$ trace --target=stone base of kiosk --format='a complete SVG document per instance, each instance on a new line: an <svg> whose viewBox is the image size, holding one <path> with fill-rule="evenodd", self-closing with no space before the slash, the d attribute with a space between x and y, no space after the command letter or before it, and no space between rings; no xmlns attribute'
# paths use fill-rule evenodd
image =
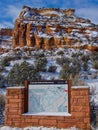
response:
<svg viewBox="0 0 98 130"><path fill-rule="evenodd" d="M41 126L48 127L65 128L69 128L74 126L83 130L90 130L90 111L89 94L89 88L85 87L75 87L71 88L71 92L70 107L70 113L61 113L61 115L58 114L58 113L51 115L53 114L39 114L25 113L25 105L23 104L27 104L26 97L26 88L24 87L9 87L11 88L7 88L6 93L6 101L5 118L5 125L13 127L19 127L21 128L29 126Z"/></svg>

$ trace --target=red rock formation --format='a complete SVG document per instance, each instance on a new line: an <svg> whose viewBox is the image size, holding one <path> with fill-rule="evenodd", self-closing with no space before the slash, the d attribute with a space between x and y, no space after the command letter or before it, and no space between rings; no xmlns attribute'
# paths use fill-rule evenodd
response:
<svg viewBox="0 0 98 130"><path fill-rule="evenodd" d="M73 9L64 10L56 9L38 9L32 8L25 6L23 6L23 8L19 16L19 18L17 18L14 25L13 38L13 46L14 48L18 46L22 47L24 46L41 48L46 49L55 48L53 47L70 46L74 46L76 42L77 43L81 45L78 46L82 46L81 43L85 42L87 39L89 43L91 39L86 31L88 30L97 31L98 29L98 27L95 28L90 22L90 20L88 20L81 18L75 17L74 14L75 10ZM81 35L83 35L84 39L86 39L84 42ZM87 49L91 48L86 46ZM86 25L87 23L87 27Z"/></svg>
<svg viewBox="0 0 98 130"><path fill-rule="evenodd" d="M4 28L0 29L0 35L3 36L12 36L13 29L2 29Z"/></svg>

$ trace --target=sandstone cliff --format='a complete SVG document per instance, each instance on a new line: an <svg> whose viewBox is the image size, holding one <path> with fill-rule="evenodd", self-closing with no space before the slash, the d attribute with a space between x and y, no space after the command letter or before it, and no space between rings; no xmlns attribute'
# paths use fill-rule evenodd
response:
<svg viewBox="0 0 98 130"><path fill-rule="evenodd" d="M0 31L0 54L6 52L10 51L8 50L12 48L12 39L13 29L1 28Z"/></svg>
<svg viewBox="0 0 98 130"><path fill-rule="evenodd" d="M46 49L48 49L56 47L64 47L71 46L80 47L85 45L88 48L92 49L92 47L94 48L98 48L98 26L90 22L90 20L77 17L75 14L75 10L73 9L64 10L60 9L41 9L32 8L25 6L23 6L22 11L21 11L19 16L16 20L14 25L13 38L13 46L14 48L18 46L22 47L24 46L41 48Z"/></svg>

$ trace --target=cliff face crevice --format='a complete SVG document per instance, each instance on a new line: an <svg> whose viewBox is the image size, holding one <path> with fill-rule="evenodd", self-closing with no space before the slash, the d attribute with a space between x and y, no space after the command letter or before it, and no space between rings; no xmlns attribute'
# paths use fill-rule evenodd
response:
<svg viewBox="0 0 98 130"><path fill-rule="evenodd" d="M23 6L23 8L19 16L16 20L14 25L13 36L13 46L14 48L18 46L22 47L24 46L41 48L46 49L54 48L54 47L78 46L82 46L84 45L89 46L93 46L98 47L98 39L96 43L94 40L94 39L98 37L98 26L94 24L91 23L90 20L85 19L81 18L75 16L75 10L73 9L64 10L56 9L38 9L32 8L25 6Z"/></svg>

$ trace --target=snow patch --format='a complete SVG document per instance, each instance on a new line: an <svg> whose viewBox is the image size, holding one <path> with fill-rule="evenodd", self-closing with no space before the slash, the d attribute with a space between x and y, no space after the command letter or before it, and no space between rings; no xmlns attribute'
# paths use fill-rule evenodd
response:
<svg viewBox="0 0 98 130"><path fill-rule="evenodd" d="M93 31L87 30L84 32L89 33L87 34L91 37L98 37L98 32L97 31Z"/></svg>
<svg viewBox="0 0 98 130"><path fill-rule="evenodd" d="M81 89L84 88L82 89L86 88L89 88L89 86L72 86L73 89L79 89L77 88Z"/></svg>
<svg viewBox="0 0 98 130"><path fill-rule="evenodd" d="M47 116L71 116L71 114L70 113L62 112L43 112L35 113L29 112L27 113L22 114L25 115L34 115Z"/></svg>
<svg viewBox="0 0 98 130"><path fill-rule="evenodd" d="M39 127L28 127L30 126L23 128L16 128L18 127L13 128L8 126L4 126L0 128L0 130L79 130L75 127L67 128L69 129L63 128L59 129L55 127L51 127L49 128L41 126Z"/></svg>
<svg viewBox="0 0 98 130"><path fill-rule="evenodd" d="M56 11L50 11L46 12L40 13L41 15L54 14L60 16L64 16L66 14Z"/></svg>

